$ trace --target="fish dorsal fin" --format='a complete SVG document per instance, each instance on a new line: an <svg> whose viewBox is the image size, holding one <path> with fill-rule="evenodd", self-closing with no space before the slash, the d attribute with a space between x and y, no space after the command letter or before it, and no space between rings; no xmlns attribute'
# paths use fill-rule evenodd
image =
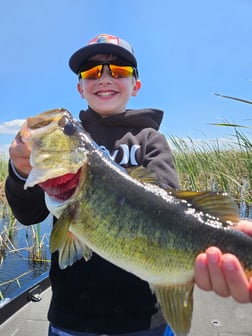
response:
<svg viewBox="0 0 252 336"><path fill-rule="evenodd" d="M158 179L155 175L155 173L150 171L146 168L142 166L138 166L136 167L132 167L126 168L126 171L132 178L137 180L143 183L147 183L152 184L159 186L160 185L160 181Z"/></svg>
<svg viewBox="0 0 252 336"><path fill-rule="evenodd" d="M55 224L52 231L50 241L50 247L51 253L58 251L59 253L59 267L64 270L66 267L71 265L83 257L86 261L90 259L92 254L91 249L78 239L79 238L69 230L72 219L72 213L73 209L69 207L64 210L64 211L60 217ZM69 217L69 212L71 213Z"/></svg>
<svg viewBox="0 0 252 336"><path fill-rule="evenodd" d="M160 304L164 317L173 330L176 336L185 336L189 334L191 323L193 307L193 296L194 282L192 281L185 284L177 285L168 285L170 286L162 285L149 285L155 294L158 302Z"/></svg>
<svg viewBox="0 0 252 336"><path fill-rule="evenodd" d="M198 211L201 211L208 215L212 216L216 219L219 219L222 223L229 224L226 222L239 223L239 210L237 205L235 202L228 194L208 191L200 192L191 191L183 190L178 190L168 189L167 192L171 195L178 199L184 200L188 202L194 208Z"/></svg>

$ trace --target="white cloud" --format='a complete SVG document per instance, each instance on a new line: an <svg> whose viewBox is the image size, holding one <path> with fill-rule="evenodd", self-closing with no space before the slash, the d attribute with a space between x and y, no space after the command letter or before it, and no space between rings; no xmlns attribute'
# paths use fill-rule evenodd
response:
<svg viewBox="0 0 252 336"><path fill-rule="evenodd" d="M15 120L4 122L1 124L0 125L0 134L14 134L14 135L18 132L20 128L23 124L25 120L23 119L17 119Z"/></svg>

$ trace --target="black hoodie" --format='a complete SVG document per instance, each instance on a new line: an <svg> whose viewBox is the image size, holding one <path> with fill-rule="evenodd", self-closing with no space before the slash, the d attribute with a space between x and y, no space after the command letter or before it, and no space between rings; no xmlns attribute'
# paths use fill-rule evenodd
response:
<svg viewBox="0 0 252 336"><path fill-rule="evenodd" d="M111 264L94 253L90 261L86 262L82 259L64 270L60 270L58 266L58 252L52 255L50 274L52 289L52 299L48 314L49 322L58 327L73 330L104 334L127 333L151 328L151 316L157 312L156 300L149 288L148 284L131 274ZM104 118L90 109L80 112L80 119L84 127L98 145L112 157L114 161L125 167L129 167L141 165L154 172L157 177L161 180L164 187L168 186L174 188L178 188L178 181L171 154L166 138L158 132L159 127L163 116L163 112L155 109L127 110L123 113ZM37 223L45 219L48 214L44 201L44 192L37 186L24 191L22 182L17 178L10 167L8 177L6 181L6 196L16 218L22 223L26 225Z"/></svg>

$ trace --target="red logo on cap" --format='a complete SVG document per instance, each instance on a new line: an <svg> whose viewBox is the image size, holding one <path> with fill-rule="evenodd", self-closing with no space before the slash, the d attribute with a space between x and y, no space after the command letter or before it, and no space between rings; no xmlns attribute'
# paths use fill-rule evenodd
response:
<svg viewBox="0 0 252 336"><path fill-rule="evenodd" d="M110 43L119 45L119 38L114 36L108 35L100 35L96 37L87 43L89 44L87 45L98 43Z"/></svg>

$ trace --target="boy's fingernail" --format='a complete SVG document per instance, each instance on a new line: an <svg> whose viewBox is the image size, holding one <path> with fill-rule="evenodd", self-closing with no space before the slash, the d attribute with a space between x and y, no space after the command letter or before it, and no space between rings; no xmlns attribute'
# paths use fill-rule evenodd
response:
<svg viewBox="0 0 252 336"><path fill-rule="evenodd" d="M219 257L214 253L209 253L208 256L208 261L212 264L217 264L219 260Z"/></svg>
<svg viewBox="0 0 252 336"><path fill-rule="evenodd" d="M223 259L223 266L226 270L231 271L233 271L235 268L233 261L229 259L226 257L227 258Z"/></svg>

